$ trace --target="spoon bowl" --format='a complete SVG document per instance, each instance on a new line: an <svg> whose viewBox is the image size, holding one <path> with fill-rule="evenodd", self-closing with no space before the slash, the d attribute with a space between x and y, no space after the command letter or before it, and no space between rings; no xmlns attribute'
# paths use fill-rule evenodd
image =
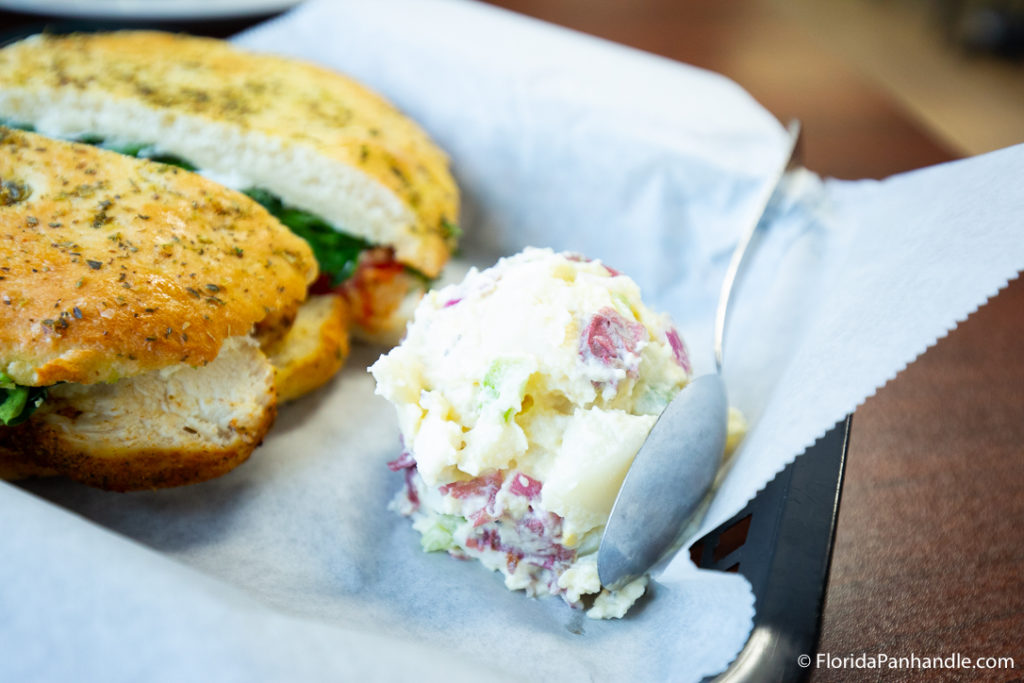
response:
<svg viewBox="0 0 1024 683"><path fill-rule="evenodd" d="M668 406L654 425L643 446L645 457L637 459L626 475L603 535L598 555L598 573L603 585L614 590L647 571L676 540L680 530L679 520L690 517L711 487L724 453L727 433L727 404L724 384L718 373L703 376L689 383Z"/></svg>

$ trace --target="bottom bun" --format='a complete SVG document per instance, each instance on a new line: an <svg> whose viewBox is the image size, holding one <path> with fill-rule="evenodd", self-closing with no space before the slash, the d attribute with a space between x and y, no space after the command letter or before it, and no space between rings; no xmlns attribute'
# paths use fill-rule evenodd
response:
<svg viewBox="0 0 1024 683"><path fill-rule="evenodd" d="M292 326L286 335L266 350L275 369L277 391L280 402L290 401L314 390L328 382L342 367L349 353L348 320L348 305L342 296L334 294L312 295L300 308Z"/></svg>

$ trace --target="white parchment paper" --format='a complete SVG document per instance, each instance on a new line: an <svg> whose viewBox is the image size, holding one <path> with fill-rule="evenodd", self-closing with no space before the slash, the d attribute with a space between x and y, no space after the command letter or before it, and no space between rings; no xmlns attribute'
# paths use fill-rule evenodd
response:
<svg viewBox="0 0 1024 683"><path fill-rule="evenodd" d="M590 622L557 599L534 600L506 591L497 575L440 554L423 554L408 522L384 509L401 479L383 467L398 451L395 418L365 371L381 349L357 348L341 376L323 390L283 408L273 433L248 463L221 479L177 490L113 495L57 480L0 486L0 680L410 680L414 679L695 680L725 668L749 635L753 608L749 586L741 576L698 571L677 557L626 621ZM436 0L391 0L374 2L312 2L239 38L246 47L304 57L351 74L383 93L419 121L449 151L464 195L465 258L485 265L528 244L585 252L635 277L651 305L673 313L701 371L710 368L711 314L732 245L752 210L751 202L784 153L783 128L736 85L722 77L480 5ZM1023 146L878 182L824 182L806 171L789 178L785 201L758 243L757 256L742 283L727 341L726 375L731 399L751 420L752 430L711 507L703 529L710 529L739 510L776 472L1024 267Z"/></svg>

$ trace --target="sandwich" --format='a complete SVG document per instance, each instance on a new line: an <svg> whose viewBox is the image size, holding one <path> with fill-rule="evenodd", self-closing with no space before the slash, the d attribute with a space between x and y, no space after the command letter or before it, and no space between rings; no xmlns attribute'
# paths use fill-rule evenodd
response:
<svg viewBox="0 0 1024 683"><path fill-rule="evenodd" d="M344 301L344 306L322 300L309 324L314 326L331 314L351 317L352 330L359 338L396 343L413 308L433 278L437 277L454 247L458 231L458 193L445 155L416 124L379 96L345 76L301 61L244 52L223 41L157 32L127 31L108 33L34 36L0 50L0 120L53 137L87 142L125 154L172 163L248 194L312 246L321 272L310 291ZM318 374L323 382L334 373Z"/></svg>
<svg viewBox="0 0 1024 683"><path fill-rule="evenodd" d="M297 334L293 328L319 270L311 248L250 197L171 165L133 158L86 144L61 141L0 126L0 471L8 476L57 473L104 489L125 490L183 485L221 475L245 460L263 439L275 417L278 400L274 357L289 357L283 346Z"/></svg>

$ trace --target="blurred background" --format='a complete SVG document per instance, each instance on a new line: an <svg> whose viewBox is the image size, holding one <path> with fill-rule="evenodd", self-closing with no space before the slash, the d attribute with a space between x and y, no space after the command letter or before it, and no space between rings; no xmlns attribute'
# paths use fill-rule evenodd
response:
<svg viewBox="0 0 1024 683"><path fill-rule="evenodd" d="M769 0L885 89L961 155L972 155L1024 141L1024 0Z"/></svg>
<svg viewBox="0 0 1024 683"><path fill-rule="evenodd" d="M968 156L1024 142L1024 0L632 0L488 0L495 4L722 73L739 83L782 120L795 116L805 120L807 166L824 174L844 178L880 177L957 157ZM879 144L885 149L885 163L879 164Z"/></svg>
<svg viewBox="0 0 1024 683"><path fill-rule="evenodd" d="M782 120L797 116L805 121L808 166L824 174L845 178L877 177L957 157L973 155L1024 142L1024 0L484 0L493 4L722 73L738 82ZM0 0L0 34L65 18L137 20L150 25L162 12L164 27L225 37L295 4L295 0ZM879 167L876 150L865 149L869 141L857 131L871 127L871 144L890 147L889 164ZM908 141L908 131L893 122L903 117L935 145Z"/></svg>

